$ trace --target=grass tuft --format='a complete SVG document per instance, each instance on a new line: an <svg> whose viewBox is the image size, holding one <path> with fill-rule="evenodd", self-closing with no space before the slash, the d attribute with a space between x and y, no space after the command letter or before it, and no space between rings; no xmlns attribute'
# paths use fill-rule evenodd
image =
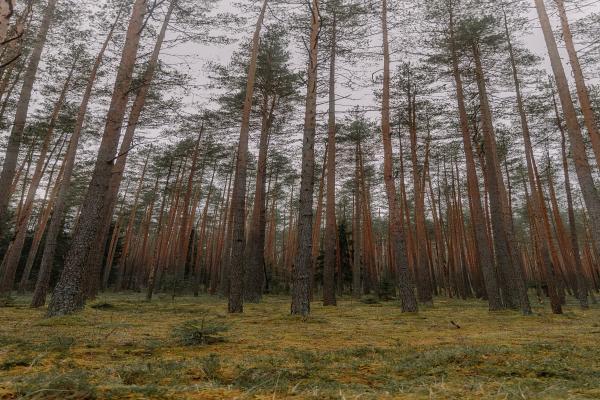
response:
<svg viewBox="0 0 600 400"><path fill-rule="evenodd" d="M193 320L187 321L175 327L172 333L173 337L181 344L185 346L189 346L208 345L225 341L224 337L219 334L228 331L229 327L226 325L213 320L201 319L203 320Z"/></svg>

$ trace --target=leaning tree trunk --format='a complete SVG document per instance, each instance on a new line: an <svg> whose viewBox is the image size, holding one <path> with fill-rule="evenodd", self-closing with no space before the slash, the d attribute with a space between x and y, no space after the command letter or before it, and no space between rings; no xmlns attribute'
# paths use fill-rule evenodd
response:
<svg viewBox="0 0 600 400"><path fill-rule="evenodd" d="M475 71L479 92L481 111L482 130L484 134L484 146L485 164L484 171L487 179L490 202L493 206L491 210L493 235L499 272L504 276L504 280L509 289L508 295L514 303L519 303L523 314L530 314L531 310L525 284L519 270L520 264L516 258L521 256L515 253L515 249L513 248L509 223L511 215L507 215L508 202L498 159L492 117L478 43L473 43L472 50L475 61Z"/></svg>
<svg viewBox="0 0 600 400"><path fill-rule="evenodd" d="M25 74L23 79L23 83L17 105L12 129L9 137L2 171L0 175L0 188L9 188L14 179L19 151L28 114L32 91L41 57L46 41L47 34L51 24L56 6L58 0L49 0L37 34L35 42ZM10 199L10 191L4 189L0 191L0 239L4 234L5 219Z"/></svg>
<svg viewBox="0 0 600 400"><path fill-rule="evenodd" d="M142 112L145 106L147 95L157 67L160 53L171 16L178 0L173 0L170 4L152 53L142 79L141 84L130 111L126 130L120 148L118 156L114 165L109 188L102 206L102 212L101 225L97 232L96 241L99 245L91 250L87 257L87 265L91 272L86 283L88 296L94 297L100 279L104 249L107 240L119 190L127 161L127 155L131 149L136 129Z"/></svg>
<svg viewBox="0 0 600 400"><path fill-rule="evenodd" d="M560 56L557 45L543 0L534 0L544 35L562 107L570 142L572 155L576 171L586 207L591 221L592 236L596 247L600 249L600 195L594 181L591 167L586 154L586 149L579 124L575 107L571 95L569 85Z"/></svg>
<svg viewBox="0 0 600 400"><path fill-rule="evenodd" d="M315 160L314 155L314 144L316 128L318 49L321 22L319 11L320 0L311 0L311 29L309 47L309 61L303 137L301 180L299 198L299 209L297 225L297 243L295 259L292 268L292 285L291 289L292 295L291 314L306 316L310 313L310 303L312 248L315 244L312 241L314 177ZM290 220L290 233L291 235L292 224Z"/></svg>
<svg viewBox="0 0 600 400"><path fill-rule="evenodd" d="M36 229L28 255L23 273L19 284L18 291L21 295L24 293L29 280L33 265L37 257L39 247L41 243L55 203L64 171L64 163L62 163L55 182L51 192L50 197L46 204L42 207ZM66 137L62 142L62 143L48 179L48 185L46 189L46 196L52 183L53 173L62 153L66 140Z"/></svg>
<svg viewBox="0 0 600 400"><path fill-rule="evenodd" d="M229 283L228 312L233 313L243 313L243 291L244 265L246 210L246 195L249 133L255 80L260 41L260 34L267 8L268 0L264 0L258 19L254 33L250 60L241 126L232 196L231 208L232 222L231 253L229 260Z"/></svg>
<svg viewBox="0 0 600 400"><path fill-rule="evenodd" d="M61 229L66 207L67 198L70 191L72 178L78 146L88 106L97 74L117 23L120 18L122 9L120 9L115 22L112 26L97 56L90 74L77 115L74 131L70 139L63 163L63 175L53 212L46 236L42 259L31 304L31 307L37 308L44 305L50 279L52 267L57 246L57 240Z"/></svg>
<svg viewBox="0 0 600 400"><path fill-rule="evenodd" d="M582 309L586 309L589 307L588 302L588 283L583 268L579 246L575 214L574 209L569 168L569 163L567 153L566 137L558 112L558 107L554 101L558 126L561 133L561 151L565 184L565 188L567 203L568 218L569 222L570 249L574 262L576 276L577 290L576 295Z"/></svg>
<svg viewBox="0 0 600 400"><path fill-rule="evenodd" d="M536 173L537 169L530 134L529 125L525 111L525 107L521 92L521 87L508 26L506 14L504 14L505 31L508 47L517 101L517 107L520 115L521 125L525 148L528 177L531 190L531 207L535 216L533 223L533 227L537 230L542 243L540 243L542 256L543 269L551 303L552 309L555 314L562 314L562 306L557 292L555 276L552 266L552 262L550 258L550 247L552 238L547 235L548 229L544 229L540 224L547 223L547 211L540 182Z"/></svg>
<svg viewBox="0 0 600 400"><path fill-rule="evenodd" d="M126 110L138 49L146 11L146 0L135 0L120 64L118 68L113 94L107 117L103 136L100 145L91 182L83 203L78 223L73 236L73 240L67 255L62 273L49 305L48 316L55 316L69 314L83 308L85 303L83 292L83 278L89 270L86 265L87 257L92 247L101 244L95 242L102 215L102 208L112 175L114 159L118 146L122 124Z"/></svg>
<svg viewBox="0 0 600 400"><path fill-rule="evenodd" d="M584 122L590 136L593 151L596 159L597 167L600 168L600 134L588 90L579 59L574 43L572 34L564 4L564 0L554 0L557 6L562 26L563 37L567 50L571 66L574 76L579 100L584 118Z"/></svg>
<svg viewBox="0 0 600 400"><path fill-rule="evenodd" d="M382 105L382 137L384 152L384 178L389 208L390 238L390 246L393 251L394 270L396 271L402 305L402 312L418 312L418 307L408 266L408 260L405 234L402 228L402 220L401 211L398 206L397 195L393 171L393 159L391 137L390 114L390 58L388 34L387 9L387 0L382 0L382 23L384 63Z"/></svg>
<svg viewBox="0 0 600 400"><path fill-rule="evenodd" d="M58 118L66 97L70 84L75 65L73 65L64 84L58 100L55 105L50 120L31 181L29 185L27 196L17 219L15 236L5 257L5 263L4 274L0 283L0 293L10 293L13 286L17 269L25 241L29 219L33 211L34 200L41 180L43 176L46 162L46 157Z"/></svg>

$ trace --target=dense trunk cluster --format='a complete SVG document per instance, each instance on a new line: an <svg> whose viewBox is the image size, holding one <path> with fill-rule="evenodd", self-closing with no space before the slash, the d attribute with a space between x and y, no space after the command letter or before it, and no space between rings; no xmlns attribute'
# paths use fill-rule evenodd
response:
<svg viewBox="0 0 600 400"><path fill-rule="evenodd" d="M0 184L0 294L33 292L32 307L42 307L51 292L47 316L75 313L101 291L144 291L149 302L157 292L175 297L187 291L228 297L228 312L243 313L245 302L258 303L266 293L291 295L291 314L306 317L315 298L332 307L340 296L398 298L403 312L417 312L420 306L433 307L437 296L485 299L491 312L509 308L532 314L531 295L547 300L553 313L561 314L570 294L586 309L600 287L600 135L597 122L600 100L582 65L564 0L553 0L561 32L552 26L545 0L534 0L553 75L551 83L532 88L534 57L518 42L516 14L503 1L484 11L479 3L439 0L417 7L422 22L437 26L422 45L424 57L400 61L392 27L403 21L396 5L384 0L367 7L353 0L310 0L292 25L304 28L301 54L308 64L294 71L289 32L280 23L282 3L263 0L253 23L254 31L227 66L210 65L211 86L222 90L211 100L219 107L190 111L181 106L181 92L166 101L165 92L185 85L187 79L164 62L164 46L209 35L169 38L192 27L193 0L131 1L112 11L92 58L82 46L75 46L54 74L52 57L44 60L53 27L64 25L60 1L48 0L38 16L38 5L0 0L0 126L6 135ZM376 107L346 110L344 90L357 90L348 64L370 55L360 54L359 44L381 50L370 88L376 91ZM108 84L112 85L102 116L93 87ZM555 34L563 38L573 79L566 72ZM40 72L56 77L52 90L38 89ZM77 160L90 157L80 148L84 142L93 155L91 170ZM100 120L99 139L85 130ZM499 87L511 93L498 100ZM103 71L104 63L112 63L114 71Z"/></svg>

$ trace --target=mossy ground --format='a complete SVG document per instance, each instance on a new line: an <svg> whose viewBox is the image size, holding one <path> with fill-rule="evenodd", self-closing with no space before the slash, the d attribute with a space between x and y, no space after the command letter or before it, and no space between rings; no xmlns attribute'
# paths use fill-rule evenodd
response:
<svg viewBox="0 0 600 400"><path fill-rule="evenodd" d="M524 317L515 312L489 313L484 302L436 299L434 308L422 309L418 315L402 314L397 303L366 304L345 299L336 307L325 308L315 301L310 319L304 320L289 315L289 298L268 296L260 305L246 305L244 315L227 315L225 300L211 297L158 298L149 304L140 294L115 295L101 295L95 306L72 316L44 320L44 310L30 310L27 297L18 297L13 307L0 308L0 398L109 399L127 398L218 399L222 398L257 399L309 398L320 399L600 399L600 307L582 311L570 303L561 317L550 314L548 306L537 306L533 316ZM201 346L183 346L172 333L186 321L204 319L229 327L223 341Z"/></svg>

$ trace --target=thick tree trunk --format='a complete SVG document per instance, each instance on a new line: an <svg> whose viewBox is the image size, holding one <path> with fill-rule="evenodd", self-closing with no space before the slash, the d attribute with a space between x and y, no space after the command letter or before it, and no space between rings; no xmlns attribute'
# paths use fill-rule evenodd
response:
<svg viewBox="0 0 600 400"><path fill-rule="evenodd" d="M292 268L292 293L291 314L306 316L310 313L311 263L312 246L316 245L312 241L314 178L315 161L314 156L314 149L316 125L318 55L319 36L321 21L319 10L320 0L311 0L311 29L309 47L309 56L308 75L303 138L301 180L299 198L299 205L296 252L295 258ZM290 233L292 224L290 220Z"/></svg>
<svg viewBox="0 0 600 400"><path fill-rule="evenodd" d="M0 46L4 43L7 37L8 30L11 18L14 14L15 0L0 0Z"/></svg>
<svg viewBox="0 0 600 400"><path fill-rule="evenodd" d="M387 7L387 0L382 0L382 25L384 62L382 108L382 137L384 152L384 178L389 208L389 219L391 238L390 246L393 250L394 266L397 276L403 312L418 312L418 307L408 267L408 262L405 233L402 228L402 220L401 211L398 207L396 187L393 172L393 159L391 137L390 114L390 57L388 36Z"/></svg>
<svg viewBox="0 0 600 400"><path fill-rule="evenodd" d="M177 0L172 0L164 20L146 69L143 76L142 81L130 111L124 136L114 165L109 187L102 205L100 227L97 232L96 241L100 246L93 247L87 257L87 264L91 272L86 283L88 296L94 297L100 278L101 267L107 240L120 186L126 165L128 154L132 147L135 133L142 112L145 106L147 96L158 64L160 53L174 8L177 4Z"/></svg>
<svg viewBox="0 0 600 400"><path fill-rule="evenodd" d="M241 126L232 196L232 226L231 257L229 261L229 283L228 312L233 313L243 313L243 294L245 241L246 207L247 166L248 162L248 147L251 113L260 41L260 34L269 0L264 0L257 22L252 43L251 59L249 66L246 91Z"/></svg>
<svg viewBox="0 0 600 400"><path fill-rule="evenodd" d="M111 104L107 115L105 128L90 185L84 200L79 221L74 233L72 243L66 258L64 268L50 303L47 316L55 316L69 314L82 308L85 304L83 278L89 270L86 264L91 248L102 244L95 243L102 216L102 207L110 184L115 156L118 146L122 124L126 110L140 38L143 27L146 8L146 0L135 0L120 64L118 68Z"/></svg>
<svg viewBox="0 0 600 400"><path fill-rule="evenodd" d="M9 137L2 171L0 175L0 188L9 188L14 179L19 151L26 122L34 83L35 83L38 67L46 40L47 34L51 24L56 6L58 0L49 0L47 5L36 37L35 42L23 80L23 83L17 105L12 129ZM0 238L4 235L5 220L11 194L9 190L0 190Z"/></svg>
<svg viewBox="0 0 600 400"><path fill-rule="evenodd" d="M112 37L115 28L121 14L120 10L97 56L90 74L77 115L74 131L70 139L63 163L63 176L46 237L40 268L31 304L31 307L39 307L44 305L49 283L57 245L57 239L61 229L66 209L66 202L70 190L76 155L85 117L98 71L104 57L104 54Z"/></svg>

